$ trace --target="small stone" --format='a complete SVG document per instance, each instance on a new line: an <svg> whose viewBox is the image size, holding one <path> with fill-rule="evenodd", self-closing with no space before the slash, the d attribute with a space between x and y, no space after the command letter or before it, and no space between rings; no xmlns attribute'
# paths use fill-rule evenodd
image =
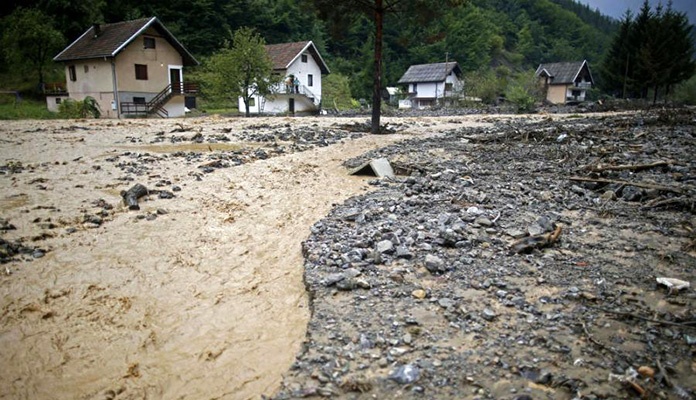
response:
<svg viewBox="0 0 696 400"><path fill-rule="evenodd" d="M397 246L396 251L396 255L398 258L407 259L412 259L413 255L408 249L407 247L403 246Z"/></svg>
<svg viewBox="0 0 696 400"><path fill-rule="evenodd" d="M410 333L406 333L403 337L402 340L404 343L410 345L412 342L412 336Z"/></svg>
<svg viewBox="0 0 696 400"><path fill-rule="evenodd" d="M412 293L411 293L413 297L419 299L423 299L425 298L427 294L425 290L419 289L412 291Z"/></svg>
<svg viewBox="0 0 696 400"><path fill-rule="evenodd" d="M456 304L454 300L447 298L440 298L438 301L438 303L441 307L446 308L448 308L453 306Z"/></svg>
<svg viewBox="0 0 696 400"><path fill-rule="evenodd" d="M485 217L479 217L473 222L481 226L489 227L493 225L493 222L489 219Z"/></svg>
<svg viewBox="0 0 696 400"><path fill-rule="evenodd" d="M379 242L378 242L376 246L376 249L378 253L383 254L390 254L394 253L395 250L393 242L389 240L383 240Z"/></svg>
<svg viewBox="0 0 696 400"><path fill-rule="evenodd" d="M168 191L162 190L161 192L160 190L158 197L161 199L170 199L174 198L174 194L173 193Z"/></svg>
<svg viewBox="0 0 696 400"><path fill-rule="evenodd" d="M409 384L415 382L419 379L420 375L420 371L417 366L411 364L407 364L401 366L396 369L389 375L389 379L393 380L400 384Z"/></svg>
<svg viewBox="0 0 696 400"><path fill-rule="evenodd" d="M441 273L446 271L445 265L443 260L435 255L427 254L425 260L425 265L426 269L432 273Z"/></svg>
<svg viewBox="0 0 696 400"><path fill-rule="evenodd" d="M497 318L498 315L492 310L488 308L485 308L482 313L481 317L488 321L492 321Z"/></svg>

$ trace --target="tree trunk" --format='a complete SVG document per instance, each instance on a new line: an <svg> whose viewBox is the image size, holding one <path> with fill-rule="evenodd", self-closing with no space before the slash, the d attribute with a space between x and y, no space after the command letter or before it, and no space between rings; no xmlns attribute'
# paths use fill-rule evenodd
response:
<svg viewBox="0 0 696 400"><path fill-rule="evenodd" d="M373 89L372 110L371 131L372 135L380 133L381 98L382 55L383 35L383 21L384 15L383 0L375 0L375 7L374 11L375 25L374 66Z"/></svg>
<svg viewBox="0 0 696 400"><path fill-rule="evenodd" d="M138 199L148 194L147 188L143 184L136 184L127 191L122 191L121 194L125 204L128 206L129 210L139 210L140 208L138 203Z"/></svg>
<svg viewBox="0 0 696 400"><path fill-rule="evenodd" d="M246 97L243 97L243 99L245 106L245 117L249 118L250 116L250 107L249 105L250 99Z"/></svg>

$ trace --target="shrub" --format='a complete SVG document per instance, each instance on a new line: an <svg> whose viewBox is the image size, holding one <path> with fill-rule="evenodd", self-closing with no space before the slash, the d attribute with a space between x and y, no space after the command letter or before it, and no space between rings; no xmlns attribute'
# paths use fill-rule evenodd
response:
<svg viewBox="0 0 696 400"><path fill-rule="evenodd" d="M99 118L101 115L101 110L96 100L92 96L88 96L81 100L65 99L59 106L59 115L64 118L86 118L90 116L94 118Z"/></svg>

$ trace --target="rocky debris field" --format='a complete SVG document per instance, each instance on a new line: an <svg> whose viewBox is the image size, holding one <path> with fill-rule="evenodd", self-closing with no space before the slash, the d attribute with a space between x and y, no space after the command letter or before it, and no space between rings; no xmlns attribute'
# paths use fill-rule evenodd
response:
<svg viewBox="0 0 696 400"><path fill-rule="evenodd" d="M692 110L668 109L617 115L572 115L556 120L496 120L495 116L483 117L494 124L486 128L457 128L436 136L406 140L348 161L345 167L354 167L372 158L388 157L398 176L370 181L378 190L349 199L312 227L312 234L303 244L306 287L310 294L312 313L304 346L275 399L327 397L343 398L560 399L696 399L696 203L696 113Z"/></svg>

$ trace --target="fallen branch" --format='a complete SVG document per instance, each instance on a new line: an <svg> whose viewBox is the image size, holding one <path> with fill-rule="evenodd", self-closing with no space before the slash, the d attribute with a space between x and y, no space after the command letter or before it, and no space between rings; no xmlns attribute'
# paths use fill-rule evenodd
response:
<svg viewBox="0 0 696 400"><path fill-rule="evenodd" d="M594 172L613 171L622 171L624 170L639 171L659 167L671 165L673 163L666 161L653 162L653 163L633 165L608 165L602 166L599 164L595 166L587 166L582 169Z"/></svg>
<svg viewBox="0 0 696 400"><path fill-rule="evenodd" d="M692 198L684 196L668 199L655 199L648 202L640 208L643 209L648 209L669 206L680 206L686 208L694 209L696 202Z"/></svg>
<svg viewBox="0 0 696 400"><path fill-rule="evenodd" d="M129 210L139 210L140 208L138 203L138 199L148 194L148 189L143 185L138 183L126 191L122 191L121 194L125 204L128 206Z"/></svg>
<svg viewBox="0 0 696 400"><path fill-rule="evenodd" d="M625 181L621 180L615 180L599 178L591 178L579 177L575 176L568 179L572 181L583 182L592 182L610 184L626 185L641 188L648 189L652 189L676 193L681 194L687 194L687 190L681 188L647 183Z"/></svg>
<svg viewBox="0 0 696 400"><path fill-rule="evenodd" d="M533 249L546 247L556 242L562 233L562 228L558 225L553 232L531 236L523 238L516 242L511 247L512 251L516 253L530 253Z"/></svg>
<svg viewBox="0 0 696 400"><path fill-rule="evenodd" d="M662 325L677 326L679 327L696 329L696 326L693 326L691 322L680 323L662 320L655 319L641 316L633 313L623 312L616 311L599 307L592 306L590 305L586 305L587 307L599 310L607 313L629 317L645 321Z"/></svg>

